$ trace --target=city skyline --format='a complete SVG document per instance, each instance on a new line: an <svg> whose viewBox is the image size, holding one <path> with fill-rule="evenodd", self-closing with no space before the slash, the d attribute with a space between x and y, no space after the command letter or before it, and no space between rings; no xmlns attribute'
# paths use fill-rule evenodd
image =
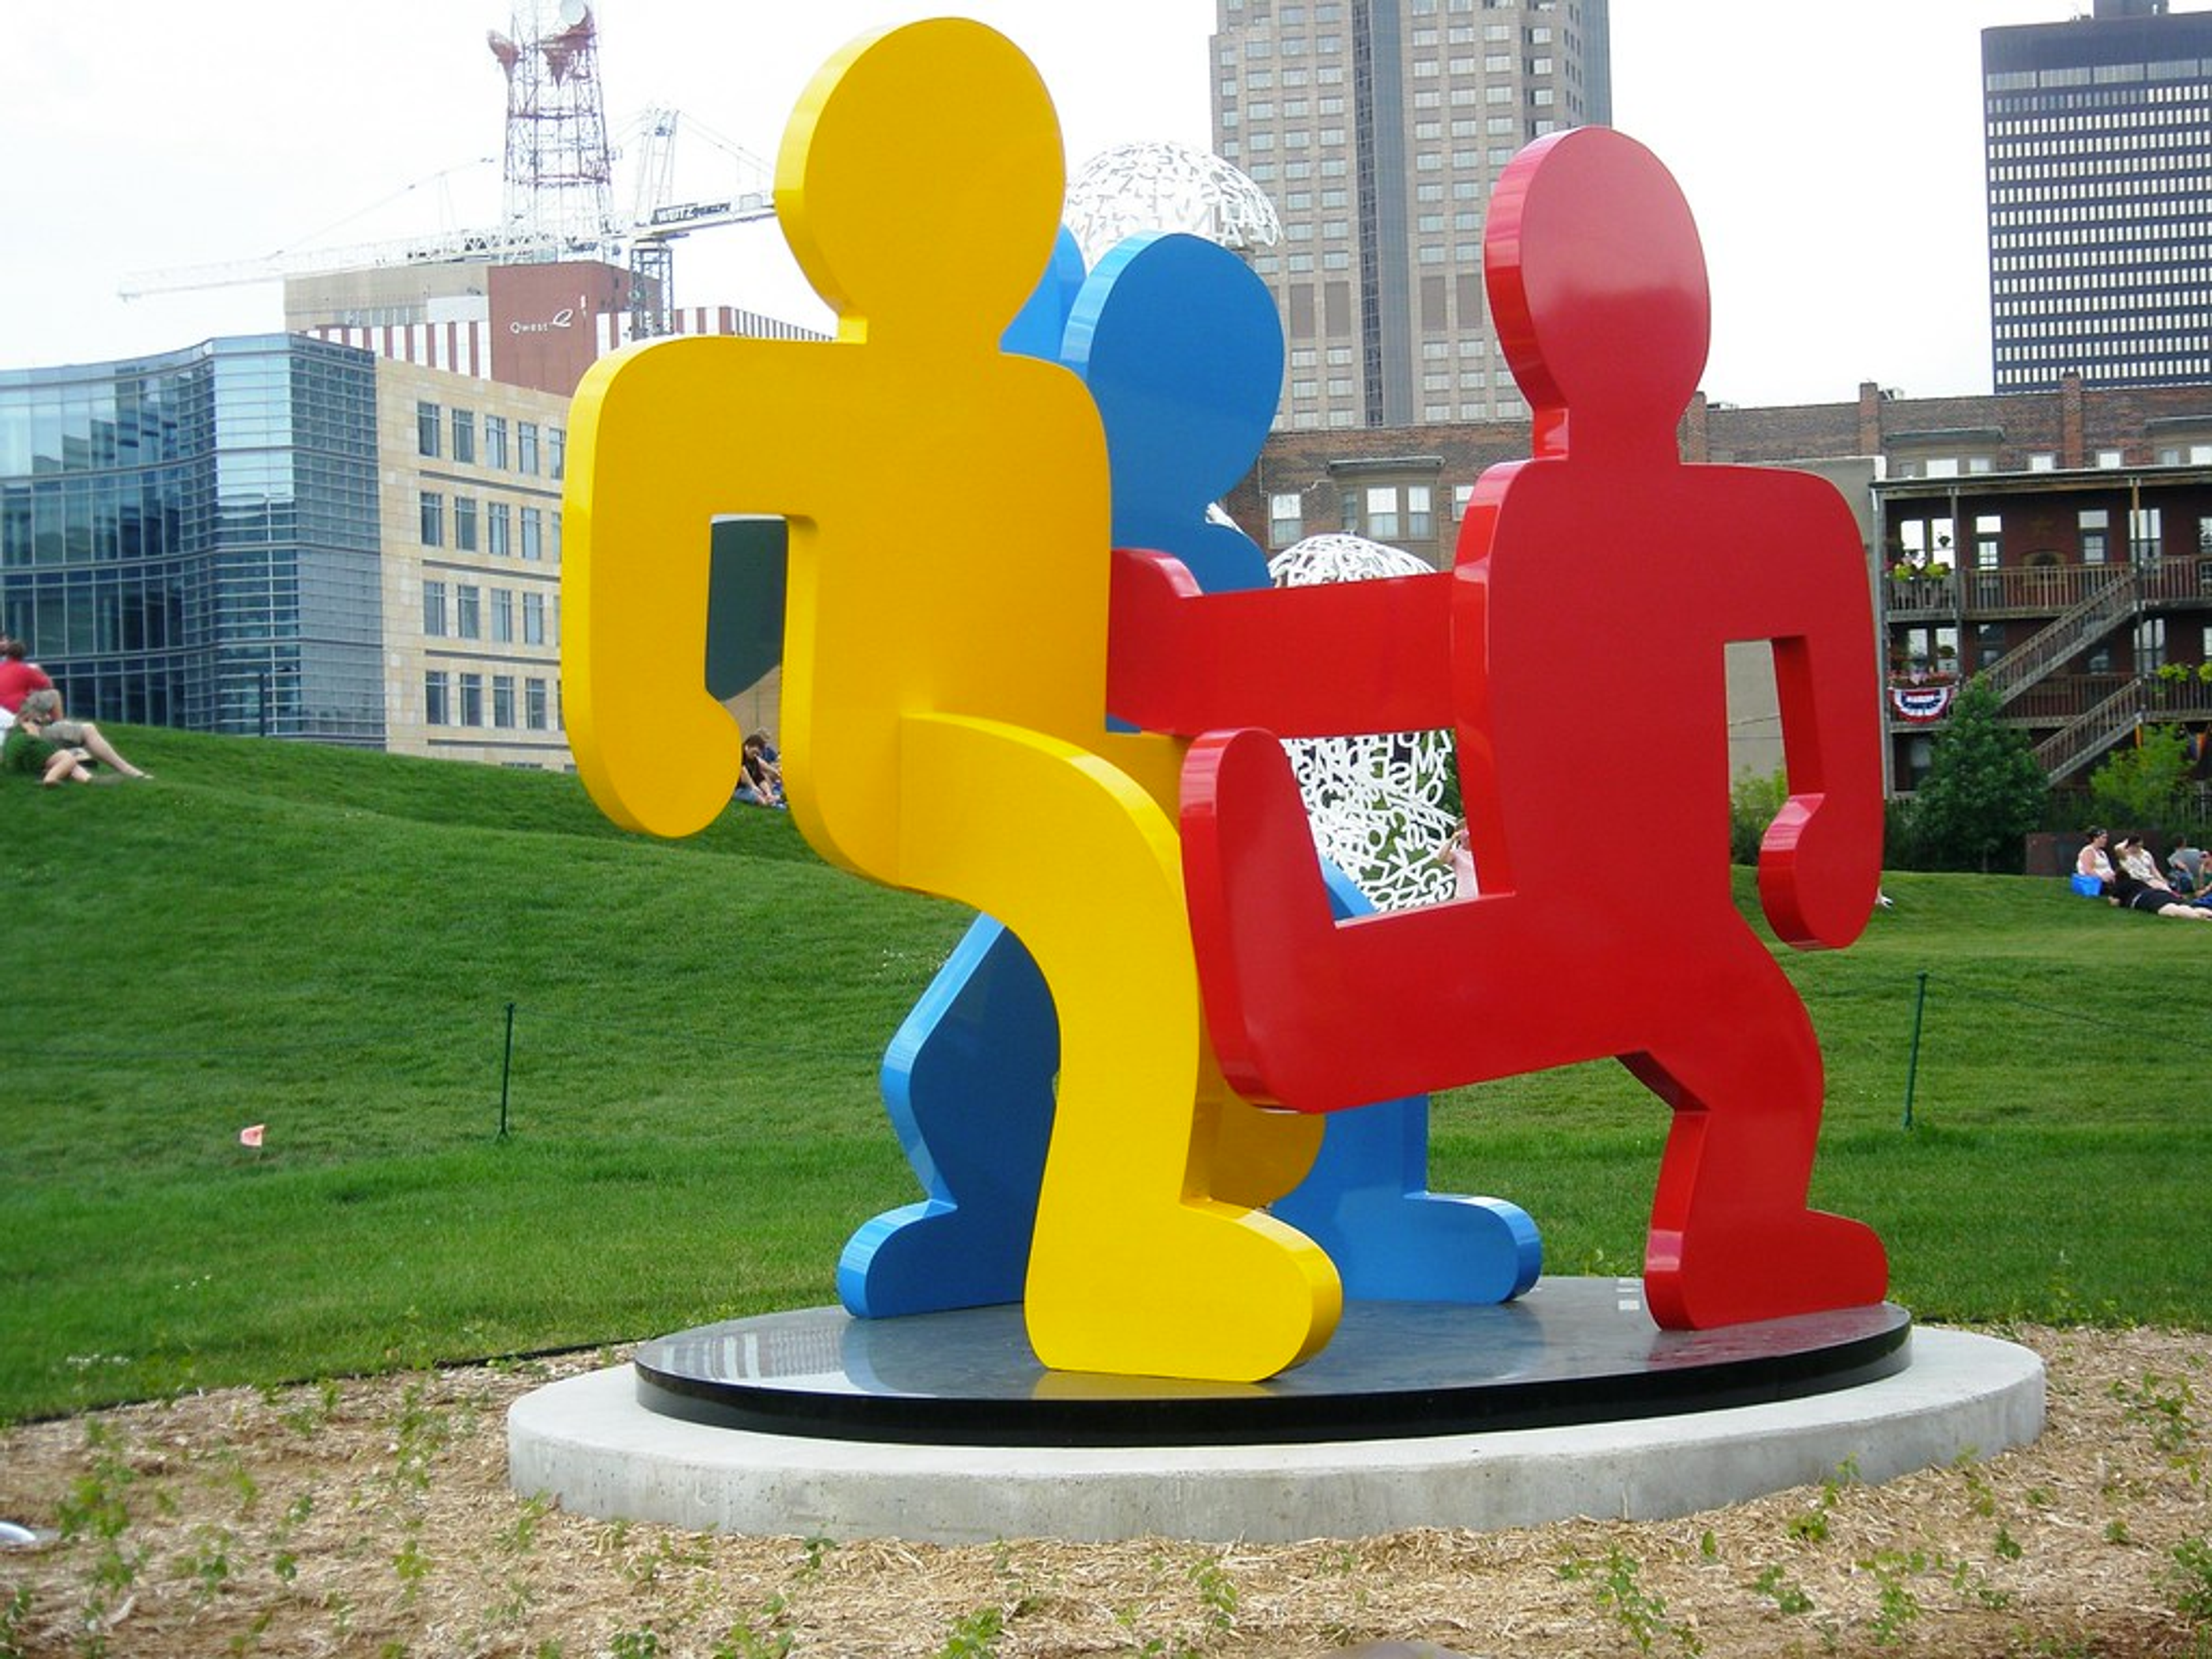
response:
<svg viewBox="0 0 2212 1659"><path fill-rule="evenodd" d="M125 303L114 290L131 273L489 223L496 219L501 86L481 35L507 21L497 0L477 16L442 0L392 0L372 31L325 37L298 9L251 0L221 32L148 6L119 39L112 19L64 12L0 70L0 141L19 159L0 189L15 242L0 269L0 368L127 356L282 325L275 284L160 294ZM1612 0L1614 120L1658 153L1681 180L1704 231L1717 300L1708 395L1740 404L1836 401L1868 379L1923 397L1990 391L1979 82L1982 27L2065 20L2083 0L1984 0L1933 9L1910 0L1783 9L1753 0ZM698 125L769 155L792 100L823 57L855 33L926 11L886 0L828 0L750 29L738 8L701 17L668 0L606 0L600 54L611 128L653 102L675 105ZM955 9L1003 28L1035 57L1061 109L1073 166L1114 143L1155 137L1206 146L1213 0L1127 0L1103 37L1078 10L1024 0L974 0ZM706 232L676 245L679 301L738 304L809 322L817 316L770 228Z"/></svg>

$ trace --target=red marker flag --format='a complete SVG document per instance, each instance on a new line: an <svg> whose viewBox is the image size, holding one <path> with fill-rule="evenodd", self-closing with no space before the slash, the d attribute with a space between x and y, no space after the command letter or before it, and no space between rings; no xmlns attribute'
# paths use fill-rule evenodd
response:
<svg viewBox="0 0 2212 1659"><path fill-rule="evenodd" d="M262 1146L265 1124L257 1124L240 1129L238 1138L240 1145L258 1148Z"/></svg>

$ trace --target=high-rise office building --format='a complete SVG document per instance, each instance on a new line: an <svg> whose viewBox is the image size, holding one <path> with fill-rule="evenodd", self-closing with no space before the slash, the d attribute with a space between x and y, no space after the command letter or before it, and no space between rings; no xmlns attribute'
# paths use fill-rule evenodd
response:
<svg viewBox="0 0 2212 1659"><path fill-rule="evenodd" d="M2094 16L2063 22L1990 28L1982 33L1993 387L1999 392L2051 388L2069 370L2090 386L2173 384L2212 379L2212 12L2170 15L2165 0L2095 0Z"/></svg>
<svg viewBox="0 0 2212 1659"><path fill-rule="evenodd" d="M1557 128L1610 121L1608 0L1217 0L1212 102L1214 147L1268 193L1283 223L1284 240L1253 260L1276 297L1285 325L1289 368L1277 424L1292 428L1384 426L1514 416L1525 410L1492 338L1483 295L1481 248L1484 211L1500 169L1523 144Z"/></svg>

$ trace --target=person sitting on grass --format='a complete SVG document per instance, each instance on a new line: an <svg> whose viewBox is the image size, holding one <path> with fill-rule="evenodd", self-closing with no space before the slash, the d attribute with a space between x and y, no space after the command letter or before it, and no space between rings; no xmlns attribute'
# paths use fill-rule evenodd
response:
<svg viewBox="0 0 2212 1659"><path fill-rule="evenodd" d="M769 757L765 733L757 732L749 735L743 740L741 777L732 798L738 803L779 809L786 808L779 766Z"/></svg>
<svg viewBox="0 0 2212 1659"><path fill-rule="evenodd" d="M88 750L58 744L42 736L30 722L19 719L10 726L0 744L0 773L38 775L43 787L52 787L64 781L91 782Z"/></svg>
<svg viewBox="0 0 2212 1659"><path fill-rule="evenodd" d="M16 726L8 733L8 743L44 745L45 767L37 769L28 763L16 761L9 769L22 771L42 769L55 772L43 780L50 783L69 781L89 781L89 773L80 778L65 769L57 769L54 751L75 752L79 757L77 769L82 771L84 761L97 761L130 779L143 779L151 775L127 762L93 722L64 719L58 693L50 688L27 693L18 713Z"/></svg>

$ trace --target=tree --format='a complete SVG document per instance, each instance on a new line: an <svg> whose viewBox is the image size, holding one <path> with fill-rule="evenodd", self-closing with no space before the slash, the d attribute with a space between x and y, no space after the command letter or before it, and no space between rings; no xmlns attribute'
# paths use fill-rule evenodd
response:
<svg viewBox="0 0 2212 1659"><path fill-rule="evenodd" d="M2180 726L2151 726L2138 728L2136 742L2110 753L2092 775L2087 787L2094 813L2116 829L2157 833L2172 845L2186 830L2187 798L2191 770L2186 732Z"/></svg>
<svg viewBox="0 0 2212 1659"><path fill-rule="evenodd" d="M1917 793L1907 821L1918 865L1936 869L2017 870L2021 866L2024 837L2044 821L2050 786L2021 733L1998 722L1999 698L1984 678L1968 681L1954 699L1948 722L1934 738L1929 772Z"/></svg>

